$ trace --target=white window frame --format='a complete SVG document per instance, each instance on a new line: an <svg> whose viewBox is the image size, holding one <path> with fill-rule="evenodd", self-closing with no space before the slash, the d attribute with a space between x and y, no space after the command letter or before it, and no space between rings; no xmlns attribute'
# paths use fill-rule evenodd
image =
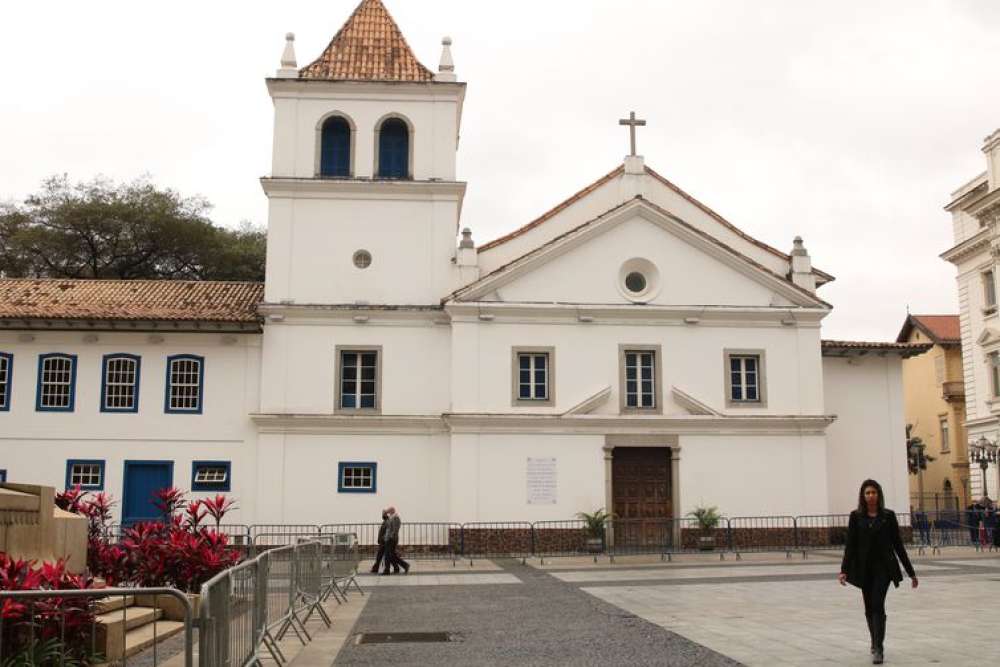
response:
<svg viewBox="0 0 1000 667"><path fill-rule="evenodd" d="M637 345L621 344L619 348L619 373L620 377L619 392L619 407L622 414L629 413L662 414L662 357L660 345ZM639 383L643 382L641 370L644 366L641 359L648 356L651 361L651 371L649 379L652 383L651 392L643 392ZM635 391L630 392L628 375L630 355L638 355L634 366L637 370ZM637 405L629 405L629 394L635 395ZM647 398L651 403L646 404Z"/></svg>
<svg viewBox="0 0 1000 667"><path fill-rule="evenodd" d="M102 412L138 412L138 407L140 364L139 359L132 355L120 354L106 355L103 361L102 396ZM127 387L132 388L129 404L111 405L116 400L123 400L128 397ZM125 382L111 379L117 376L131 376L131 381ZM124 370L113 368L117 365L123 363L131 367Z"/></svg>
<svg viewBox="0 0 1000 667"><path fill-rule="evenodd" d="M73 412L75 404L75 389L77 357L74 355L55 353L42 356L39 363L38 394L36 400L36 409L42 411L58 411ZM66 363L65 367L56 368L52 367L58 362ZM65 400L58 403L52 403L54 398L61 398L65 396ZM66 387L65 394L53 390Z"/></svg>
<svg viewBox="0 0 1000 667"><path fill-rule="evenodd" d="M512 348L512 395L511 402L512 406L551 406L555 404L554 389L555 367L555 347L546 347L518 346ZM529 357L529 384L532 396L528 398L521 397L521 358ZM537 362L538 357L545 357L544 382L542 386L544 392L542 396L537 395L538 384L536 380Z"/></svg>
<svg viewBox="0 0 1000 667"><path fill-rule="evenodd" d="M229 471L228 467L221 465L209 465L199 465L196 469L193 482L197 484L223 484L228 483ZM217 474L221 470L221 476Z"/></svg>
<svg viewBox="0 0 1000 667"><path fill-rule="evenodd" d="M946 453L950 452L950 425L947 415L939 415L939 431L941 439L940 450L941 453Z"/></svg>
<svg viewBox="0 0 1000 667"><path fill-rule="evenodd" d="M997 299L995 273L992 268L984 270L981 274L983 289L984 306L983 309L984 314L989 314L997 312Z"/></svg>
<svg viewBox="0 0 1000 667"><path fill-rule="evenodd" d="M1000 398L1000 352L993 351L987 355L987 360L989 368L991 389L991 396L994 400Z"/></svg>
<svg viewBox="0 0 1000 667"><path fill-rule="evenodd" d="M166 372L167 376L165 403L165 412L173 414L201 414L203 410L204 390L204 376L205 362L204 357L188 354L182 354L168 357ZM184 369L175 371L175 366L182 363L195 364L194 376L197 381L191 382L192 369ZM186 388L194 388L194 394L184 395L181 390ZM185 379L179 382L174 379L180 375ZM175 389L179 390L175 395Z"/></svg>
<svg viewBox="0 0 1000 667"><path fill-rule="evenodd" d="M724 389L727 407L735 408L744 407L754 408L767 406L766 359L766 352L762 349L725 349L723 360ZM747 381L747 374L745 362L741 363L740 370L740 386L742 398L734 398L733 393L733 387L731 365L733 359L745 360L753 357L756 361L756 399L745 399L749 385Z"/></svg>
<svg viewBox="0 0 1000 667"><path fill-rule="evenodd" d="M83 489L99 489L103 488L104 481L103 477L104 471L104 467L102 463L98 462L74 462L70 464L69 481L70 489L78 485ZM82 480L96 478L96 482L86 483Z"/></svg>

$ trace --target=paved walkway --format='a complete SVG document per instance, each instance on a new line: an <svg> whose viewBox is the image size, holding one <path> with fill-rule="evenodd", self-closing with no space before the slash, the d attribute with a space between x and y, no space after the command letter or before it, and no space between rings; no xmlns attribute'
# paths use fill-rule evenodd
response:
<svg viewBox="0 0 1000 667"><path fill-rule="evenodd" d="M654 558L619 559L616 564L579 559L558 559L524 566L517 561L477 562L475 566L416 562L409 576L363 577L369 599L335 660L335 665L699 665L870 665L860 591L835 584L838 554L813 554L807 560L758 555L734 563L687 556L665 564ZM1000 554L977 554L970 549L949 549L939 556L914 558L922 586L914 592L908 586L890 590L888 604L887 665L1000 665L1000 645L989 632L970 632L973 610L992 610L1000 596ZM387 632L450 632L455 640L447 643L358 644L358 633Z"/></svg>

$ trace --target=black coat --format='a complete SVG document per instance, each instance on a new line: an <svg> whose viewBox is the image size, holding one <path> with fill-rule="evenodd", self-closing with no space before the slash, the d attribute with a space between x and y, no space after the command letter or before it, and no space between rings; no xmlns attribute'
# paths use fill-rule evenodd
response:
<svg viewBox="0 0 1000 667"><path fill-rule="evenodd" d="M845 550L840 572L847 574L847 581L858 588L863 587L869 555L874 549L877 553L876 557L884 559L892 582L898 587L903 578L899 565L900 560L909 577L916 577L915 573L902 542L897 517L893 511L887 509L882 511L876 519L876 526L872 529L865 528L863 524L864 517L855 509L850 516Z"/></svg>

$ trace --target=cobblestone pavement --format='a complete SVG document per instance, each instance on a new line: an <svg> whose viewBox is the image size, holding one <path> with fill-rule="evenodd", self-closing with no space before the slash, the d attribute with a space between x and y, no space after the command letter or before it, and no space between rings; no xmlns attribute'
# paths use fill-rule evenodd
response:
<svg viewBox="0 0 1000 667"><path fill-rule="evenodd" d="M335 659L335 665L603 665L724 666L738 663L665 629L599 599L539 569L523 566L517 561L501 561L505 574L517 578L517 584L481 584L481 574L455 573L448 581L469 577L468 584L392 586L376 588L353 630L354 634L369 632L450 632L457 640L446 643L359 644L349 640ZM439 576L435 574L418 574L419 563L409 578Z"/></svg>

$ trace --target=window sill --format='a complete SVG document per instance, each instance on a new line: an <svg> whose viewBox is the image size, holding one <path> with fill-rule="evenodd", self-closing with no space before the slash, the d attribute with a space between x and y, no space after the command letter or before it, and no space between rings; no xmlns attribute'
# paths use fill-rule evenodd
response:
<svg viewBox="0 0 1000 667"><path fill-rule="evenodd" d="M984 318L992 318L997 316L998 310L996 306L983 308L982 307L981 312Z"/></svg>

